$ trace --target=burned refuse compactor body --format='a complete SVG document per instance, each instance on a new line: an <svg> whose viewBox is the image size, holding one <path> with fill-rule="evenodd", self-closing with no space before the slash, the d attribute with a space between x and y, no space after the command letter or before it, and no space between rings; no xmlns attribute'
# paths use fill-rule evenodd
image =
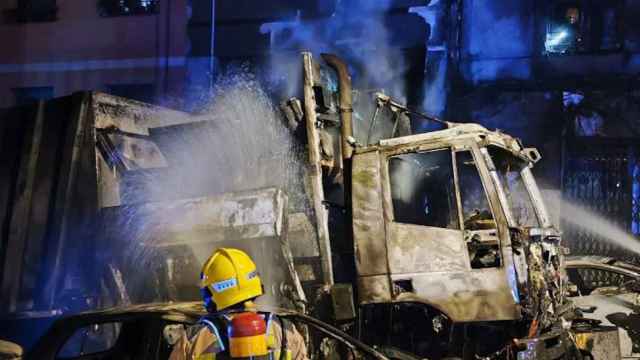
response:
<svg viewBox="0 0 640 360"><path fill-rule="evenodd" d="M333 55L323 55L326 64L314 61L310 53L303 53L305 97L304 101L306 132L309 148L311 189L315 206L319 247L325 271L325 283L332 285L333 278L347 253L340 254L340 243L352 243L358 335L365 341L393 351L406 352L432 358L447 356L507 356L521 350L519 357L562 358L572 351L572 342L562 325L570 320L573 307L566 301L566 287L560 234L552 225L530 168L541 158L536 149L523 147L519 141L506 134L488 130L477 124L449 123L414 112L381 93L367 94L352 89L345 65ZM438 130L411 135L411 120L420 117L439 126ZM339 215L352 231L352 239L336 230ZM332 294L338 309L340 295ZM374 106L362 105L369 100ZM348 317L337 313L334 318Z"/></svg>

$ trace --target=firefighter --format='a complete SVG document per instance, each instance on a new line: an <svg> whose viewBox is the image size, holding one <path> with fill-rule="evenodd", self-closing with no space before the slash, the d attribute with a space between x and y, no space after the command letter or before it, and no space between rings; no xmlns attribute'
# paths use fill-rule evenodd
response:
<svg viewBox="0 0 640 360"><path fill-rule="evenodd" d="M268 313L257 313L253 301L264 293L262 283L255 264L245 252L231 248L220 248L204 263L201 274L201 293L208 313L195 325L182 332L168 360L208 360L234 358L260 358L278 360L307 360L307 351L304 339L291 322L283 321ZM282 326L285 330L283 335Z"/></svg>

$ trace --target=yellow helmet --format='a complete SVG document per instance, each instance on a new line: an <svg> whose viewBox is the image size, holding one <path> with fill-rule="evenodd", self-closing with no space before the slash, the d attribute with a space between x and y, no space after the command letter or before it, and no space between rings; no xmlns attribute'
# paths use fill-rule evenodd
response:
<svg viewBox="0 0 640 360"><path fill-rule="evenodd" d="M201 274L201 289L207 309L211 311L212 301L215 305L215 310L219 311L234 305L247 301L263 294L262 284L255 264L249 256L244 252L240 250L231 248L221 248L216 250L208 260L204 263Z"/></svg>

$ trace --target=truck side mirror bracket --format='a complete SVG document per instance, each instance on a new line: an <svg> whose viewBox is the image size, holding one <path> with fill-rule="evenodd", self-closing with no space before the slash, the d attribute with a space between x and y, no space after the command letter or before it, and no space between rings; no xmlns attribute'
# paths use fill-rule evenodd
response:
<svg viewBox="0 0 640 360"><path fill-rule="evenodd" d="M523 151L527 158L534 163L536 163L540 160L542 156L536 148L524 148Z"/></svg>

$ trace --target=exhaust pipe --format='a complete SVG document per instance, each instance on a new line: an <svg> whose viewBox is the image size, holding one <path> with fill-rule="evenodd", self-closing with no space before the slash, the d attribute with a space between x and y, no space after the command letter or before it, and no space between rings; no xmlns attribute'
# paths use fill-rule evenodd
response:
<svg viewBox="0 0 640 360"><path fill-rule="evenodd" d="M335 70L338 76L339 96L339 110L341 122L341 150L343 166L342 176L344 203L346 211L346 227L352 229L352 198L351 200L352 176L351 160L354 150L352 146L353 141L352 115L353 111L352 96L352 87L351 80L346 63L334 54L321 54L322 59L331 67ZM351 244L353 244L352 232L348 232Z"/></svg>
<svg viewBox="0 0 640 360"><path fill-rule="evenodd" d="M353 154L353 149L349 140L353 138L352 119L353 110L352 105L352 91L351 80L346 63L334 54L321 54L322 59L337 72L339 83L339 108L341 123L341 151L343 160L350 160Z"/></svg>

